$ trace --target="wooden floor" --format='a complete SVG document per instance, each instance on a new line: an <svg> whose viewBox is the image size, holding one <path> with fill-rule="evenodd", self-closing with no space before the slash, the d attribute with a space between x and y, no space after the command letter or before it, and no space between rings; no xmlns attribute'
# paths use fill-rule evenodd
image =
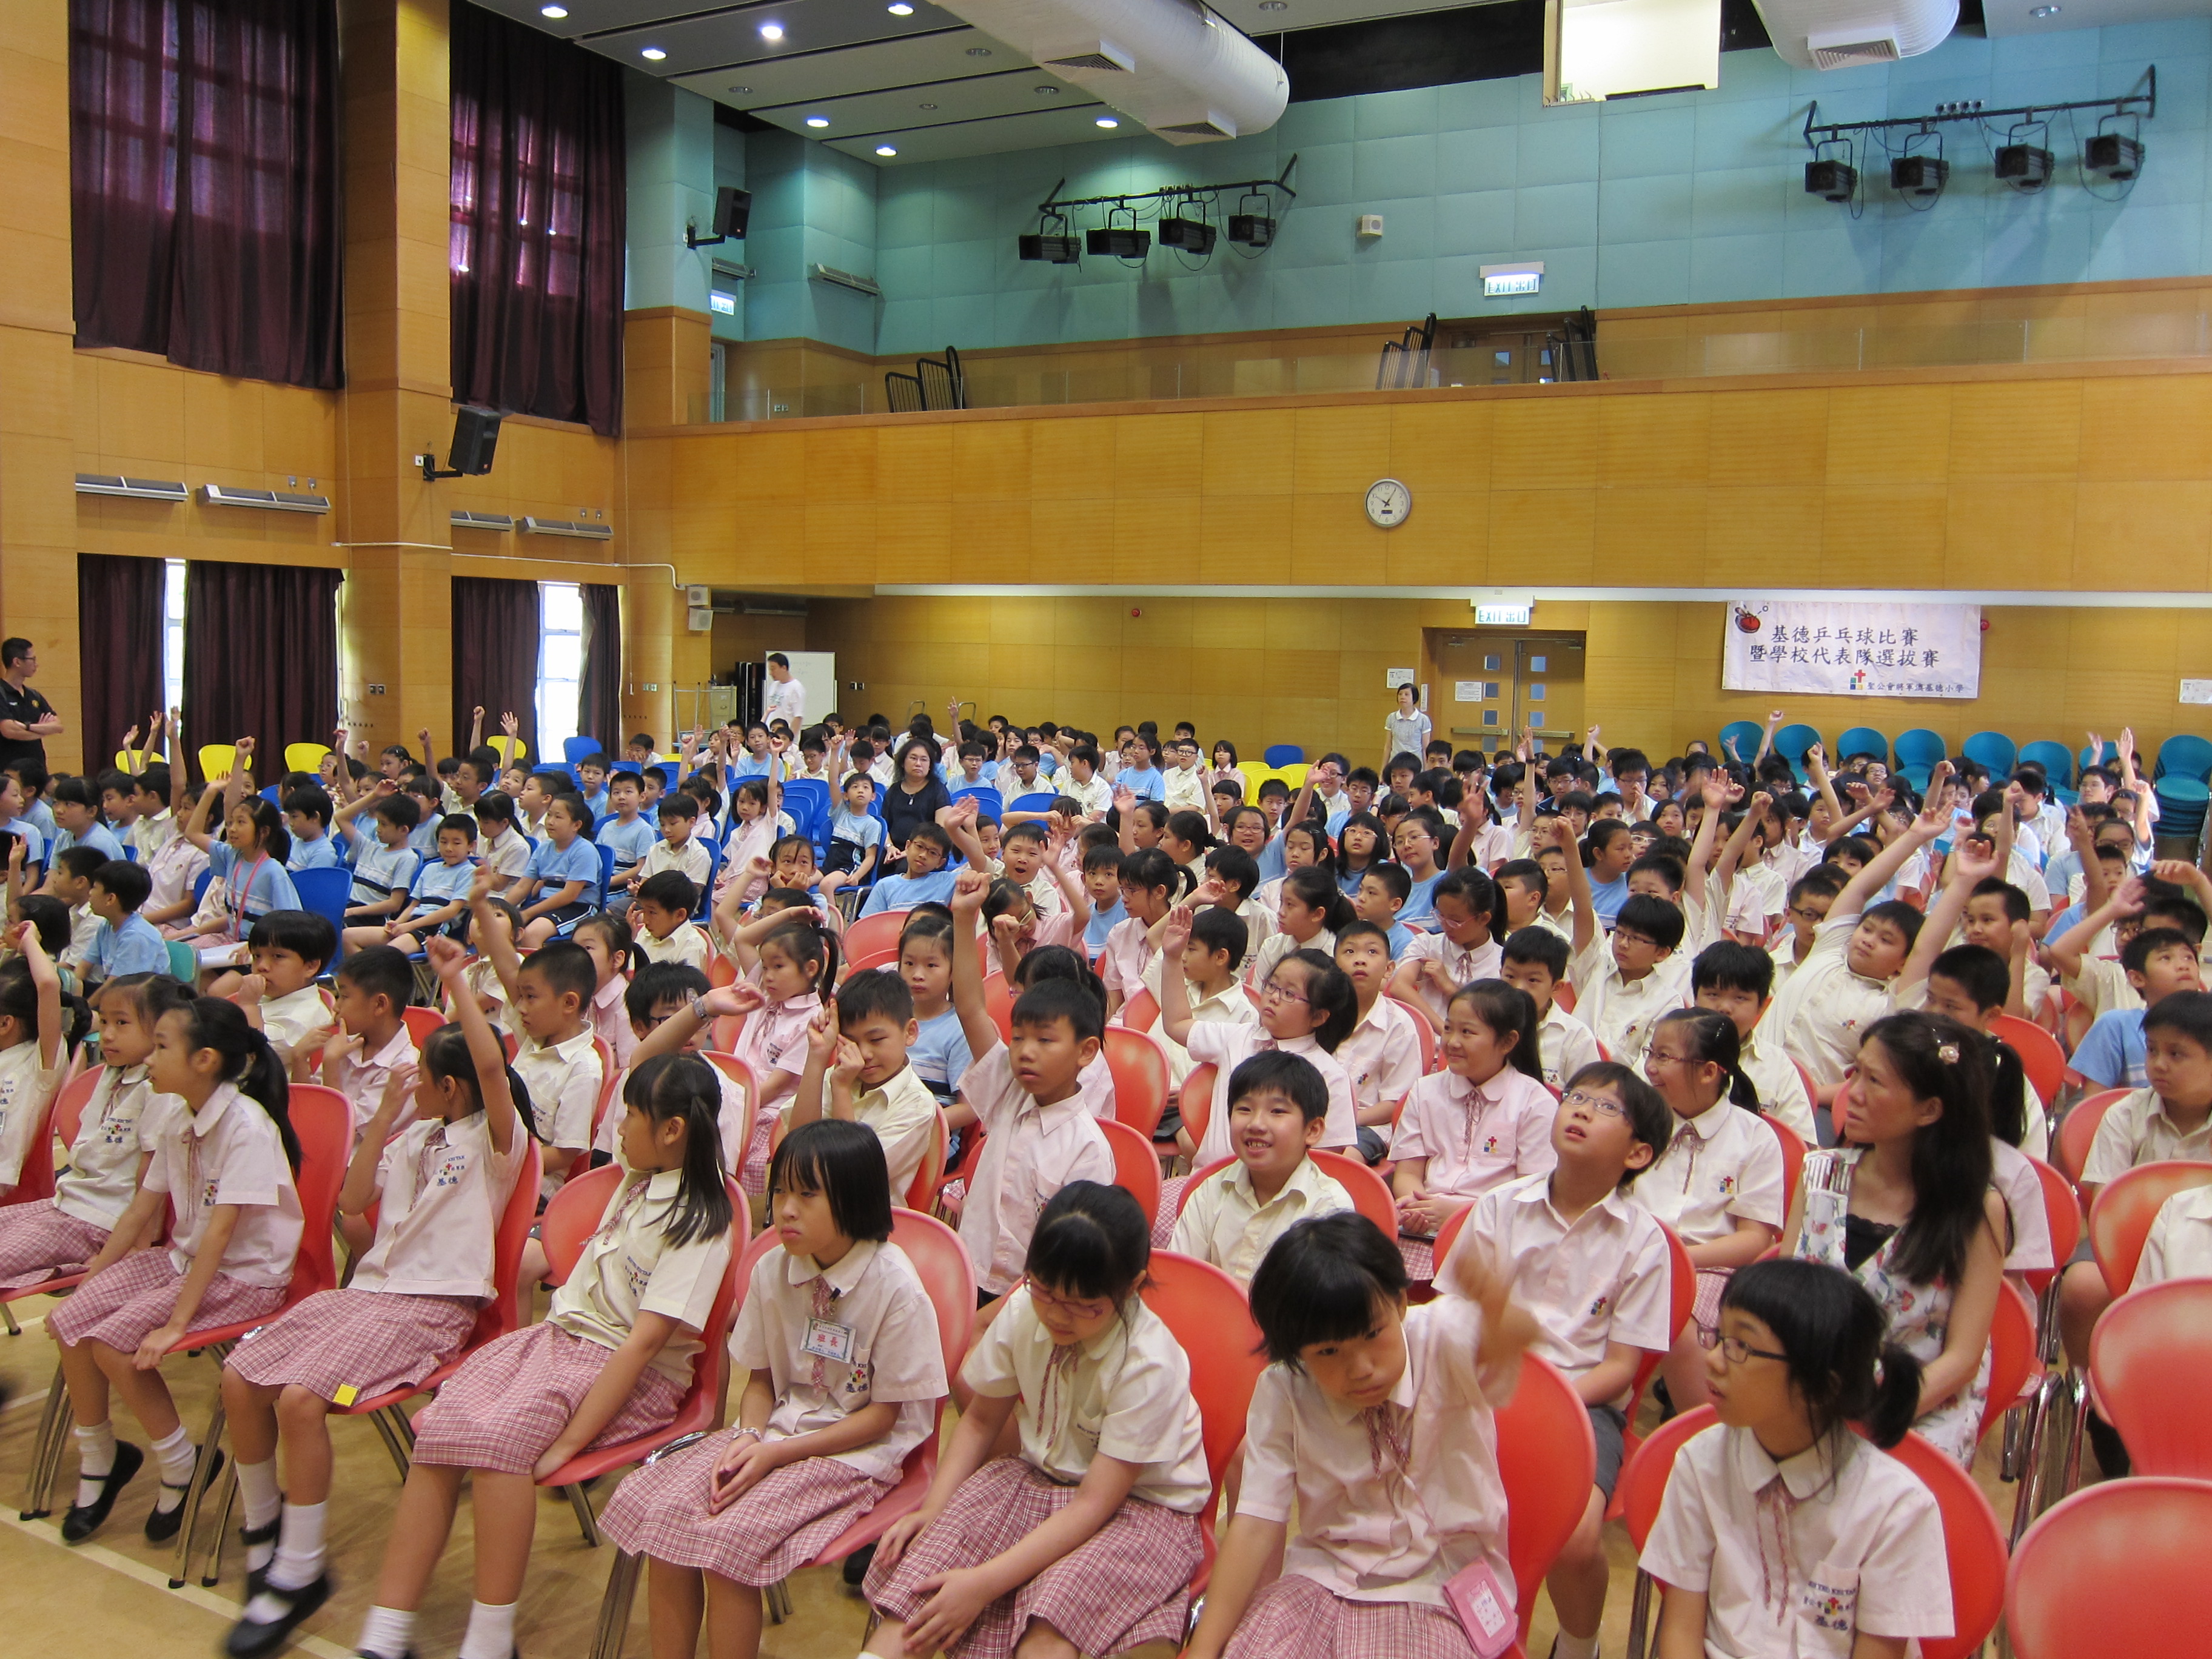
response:
<svg viewBox="0 0 2212 1659"><path fill-rule="evenodd" d="M75 1485L74 1449L64 1454L55 1518L30 1523L17 1520L31 1443L53 1373L53 1347L41 1324L48 1304L40 1297L14 1304L24 1334L0 1339L0 1376L13 1391L13 1402L0 1418L0 1582L9 1585L3 1651L29 1656L108 1651L137 1659L203 1659L215 1652L244 1598L242 1560L234 1541L216 1587L166 1588L173 1548L149 1545L140 1531L155 1490L149 1471L135 1480L100 1534L78 1548L62 1544L56 1522ZM329 1537L335 1596L305 1627L294 1651L326 1659L352 1655L399 1489L396 1474L374 1430L357 1419L334 1423L337 1494L330 1510ZM586 1547L567 1501L550 1496L541 1503L533 1565L517 1621L518 1648L526 1659L582 1659L592 1639L611 1549ZM833 1569L803 1572L791 1580L793 1618L766 1632L763 1659L850 1659L860 1645L866 1608ZM449 1553L422 1606L416 1646L423 1659L443 1659L457 1651L470 1602L471 1510L464 1500ZM1634 1562L1626 1534L1616 1524L1607 1536L1614 1571L1601 1650L1611 1659L1624 1653ZM204 1358L172 1360L164 1369L188 1425L204 1425L214 1397L215 1366ZM1977 1472L2003 1522L2009 1519L2012 1489L1997 1482L1987 1448ZM648 1652L643 1594L638 1596L624 1651L635 1659ZM1547 1602L1536 1613L1528 1651L1538 1659L1547 1652L1554 1626ZM144 1445L143 1432L118 1408L118 1434ZM1170 1653L1162 1646L1143 1650L1148 1659Z"/></svg>

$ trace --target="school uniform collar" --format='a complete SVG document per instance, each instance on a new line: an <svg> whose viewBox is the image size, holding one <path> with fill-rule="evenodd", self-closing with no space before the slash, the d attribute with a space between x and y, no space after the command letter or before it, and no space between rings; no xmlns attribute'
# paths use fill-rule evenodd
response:
<svg viewBox="0 0 2212 1659"><path fill-rule="evenodd" d="M627 988L627 982L619 974L595 991L592 999L593 1009L603 1010L615 1006L622 1001Z"/></svg>
<svg viewBox="0 0 2212 1659"><path fill-rule="evenodd" d="M1192 1002L1191 1010L1194 1018L1206 1008L1227 1005L1232 998L1242 996L1242 988L1233 976L1231 981L1222 989ZM1186 980L1187 989L1189 982Z"/></svg>
<svg viewBox="0 0 2212 1659"><path fill-rule="evenodd" d="M829 1285L834 1297L842 1297L851 1293L883 1247L875 1240L856 1240L845 1255L831 1267L823 1267L812 1257L787 1254L786 1274L787 1285L795 1287L805 1285L819 1278Z"/></svg>
<svg viewBox="0 0 2212 1659"><path fill-rule="evenodd" d="M819 994L812 991L805 991L796 994L780 1002L771 1005L772 1012L781 1013L811 1012L822 1006Z"/></svg>
<svg viewBox="0 0 2212 1659"><path fill-rule="evenodd" d="M1568 1231L1594 1212L1605 1210L1615 1221L1626 1224L1632 1218L1632 1206L1626 1193L1617 1187L1572 1223L1568 1222L1551 1202L1549 1193L1551 1173L1531 1178L1528 1185L1514 1196L1516 1202L1542 1206Z"/></svg>
<svg viewBox="0 0 2212 1659"><path fill-rule="evenodd" d="M415 1056L416 1052L410 1031L403 1022L392 1038L373 1056L366 1058L362 1063L370 1066L392 1067L404 1063Z"/></svg>
<svg viewBox="0 0 2212 1659"><path fill-rule="evenodd" d="M240 1094L234 1084L226 1082L217 1085L198 1113L187 1112L186 1133L193 1138L204 1140L213 1133Z"/></svg>
<svg viewBox="0 0 2212 1659"><path fill-rule="evenodd" d="M1832 1474L1827 1450L1829 1437L1820 1436L1806 1449L1778 1462L1761 1445L1749 1429L1729 1429L1729 1453L1736 1476L1744 1490L1757 1494L1778 1478L1793 1499L1803 1502L1827 1486Z"/></svg>
<svg viewBox="0 0 2212 1659"><path fill-rule="evenodd" d="M1317 1039L1310 1032L1290 1038L1278 1039L1261 1028L1261 1046L1285 1053L1309 1054L1319 1048Z"/></svg>
<svg viewBox="0 0 2212 1659"><path fill-rule="evenodd" d="M1272 1202L1278 1202L1294 1193L1309 1202L1317 1196L1321 1182L1326 1177L1310 1155L1302 1157ZM1261 1207L1252 1182L1249 1167L1239 1158L1234 1162L1226 1182L1256 1207Z"/></svg>
<svg viewBox="0 0 2212 1659"><path fill-rule="evenodd" d="M563 1060L574 1062L589 1050L595 1039L595 1032L588 1026L570 1036L551 1043L539 1043L539 1052L553 1054Z"/></svg>
<svg viewBox="0 0 2212 1659"><path fill-rule="evenodd" d="M681 1169L653 1170L643 1182L645 1197L649 1200L672 1200L680 1190L683 1175Z"/></svg>
<svg viewBox="0 0 2212 1659"><path fill-rule="evenodd" d="M1418 1395L1413 1366L1409 1363L1404 1369L1384 1403L1409 1413L1415 1408ZM1348 1428L1358 1423L1372 1408L1352 1405L1321 1391L1316 1388L1332 1419L1340 1427Z"/></svg>
<svg viewBox="0 0 2212 1659"><path fill-rule="evenodd" d="M1505 1097L1504 1080L1512 1069L1510 1065L1502 1068L1486 1084L1480 1084L1448 1068L1436 1075L1447 1079L1445 1086L1455 1103L1465 1105L1471 1100L1487 1109L1502 1103Z"/></svg>

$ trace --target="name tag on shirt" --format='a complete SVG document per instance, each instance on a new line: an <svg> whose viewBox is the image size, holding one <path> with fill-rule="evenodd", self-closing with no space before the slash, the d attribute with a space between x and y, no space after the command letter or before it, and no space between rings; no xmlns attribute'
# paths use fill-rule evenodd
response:
<svg viewBox="0 0 2212 1659"><path fill-rule="evenodd" d="M1517 1629L1517 1619L1494 1573L1485 1562L1476 1561L1446 1582L1443 1589L1447 1601L1458 1619L1480 1659L1496 1659L1511 1646Z"/></svg>
<svg viewBox="0 0 2212 1659"><path fill-rule="evenodd" d="M854 1349L854 1331L853 1327L819 1318L809 1318L802 1351L811 1356L842 1364L850 1364Z"/></svg>

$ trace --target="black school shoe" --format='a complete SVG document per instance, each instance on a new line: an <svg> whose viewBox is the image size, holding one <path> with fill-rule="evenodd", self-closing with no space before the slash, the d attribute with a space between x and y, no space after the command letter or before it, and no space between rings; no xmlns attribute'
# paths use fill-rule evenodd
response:
<svg viewBox="0 0 2212 1659"><path fill-rule="evenodd" d="M249 1561L253 1547L263 1544L274 1545L278 1540L281 1529L281 1510L279 1516L259 1528L240 1527L240 1538ZM248 1566L246 1577L247 1597L249 1601L266 1587L266 1577L273 1559L273 1553L270 1562L258 1567Z"/></svg>
<svg viewBox="0 0 2212 1659"><path fill-rule="evenodd" d="M132 1443L118 1443L112 1471L101 1480L101 1494L91 1505L70 1505L60 1527L61 1535L65 1542L75 1546L90 1537L106 1522L120 1492L144 1463L144 1453Z"/></svg>
<svg viewBox="0 0 2212 1659"><path fill-rule="evenodd" d="M224 1652L233 1659L260 1659L276 1653L289 1644L298 1626L327 1601L334 1588L327 1571L308 1584L295 1589L284 1589L264 1585L258 1594L276 1596L286 1601L286 1610L279 1619L264 1623L240 1619L234 1626L225 1643Z"/></svg>
<svg viewBox="0 0 2212 1659"><path fill-rule="evenodd" d="M156 1507L149 1513L144 1524L143 1535L149 1542L162 1543L173 1540L180 1528L187 1503L180 1499L178 1504L165 1510L160 1508L158 1497ZM210 1458L205 1491L212 1492L224 1464L224 1454L218 1449ZM189 1493L189 1486L173 1486L164 1483L161 1490Z"/></svg>

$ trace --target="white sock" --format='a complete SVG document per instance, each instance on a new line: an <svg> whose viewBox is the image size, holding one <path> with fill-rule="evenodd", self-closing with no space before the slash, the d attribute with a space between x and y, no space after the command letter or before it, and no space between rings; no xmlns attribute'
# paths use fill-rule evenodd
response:
<svg viewBox="0 0 2212 1659"><path fill-rule="evenodd" d="M245 1527L248 1529L262 1528L278 1517L283 1507L274 1457L258 1463L239 1462L237 1469ZM265 1565L265 1559L249 1559L249 1565L257 1568Z"/></svg>
<svg viewBox="0 0 2212 1659"><path fill-rule="evenodd" d="M494 1606L472 1601L470 1619L459 1651L459 1659L510 1659L514 1651L514 1626L517 1603Z"/></svg>
<svg viewBox="0 0 2212 1659"><path fill-rule="evenodd" d="M97 1502L102 1493L104 1479L112 1472L117 1455L118 1442L111 1420L92 1427L77 1426L73 1430L79 1453L80 1477L75 1504L81 1508Z"/></svg>
<svg viewBox="0 0 2212 1659"><path fill-rule="evenodd" d="M412 1610L399 1610L373 1605L367 1613L357 1647L362 1654L375 1656L375 1659L403 1659L409 1651L417 1614Z"/></svg>
<svg viewBox="0 0 2212 1659"><path fill-rule="evenodd" d="M1561 1631L1558 1633L1553 1659L1597 1659L1599 1644L1598 1636L1579 1637Z"/></svg>
<svg viewBox="0 0 2212 1659"><path fill-rule="evenodd" d="M152 1449L160 1467L162 1490L157 1497L155 1509L165 1514L180 1505L192 1477L197 1452L187 1430L181 1423L170 1435L154 1443Z"/></svg>
<svg viewBox="0 0 2212 1659"><path fill-rule="evenodd" d="M296 1505L283 1505L282 1527L266 1582L283 1590L302 1589L322 1575L325 1561L325 1531L327 1504Z"/></svg>

